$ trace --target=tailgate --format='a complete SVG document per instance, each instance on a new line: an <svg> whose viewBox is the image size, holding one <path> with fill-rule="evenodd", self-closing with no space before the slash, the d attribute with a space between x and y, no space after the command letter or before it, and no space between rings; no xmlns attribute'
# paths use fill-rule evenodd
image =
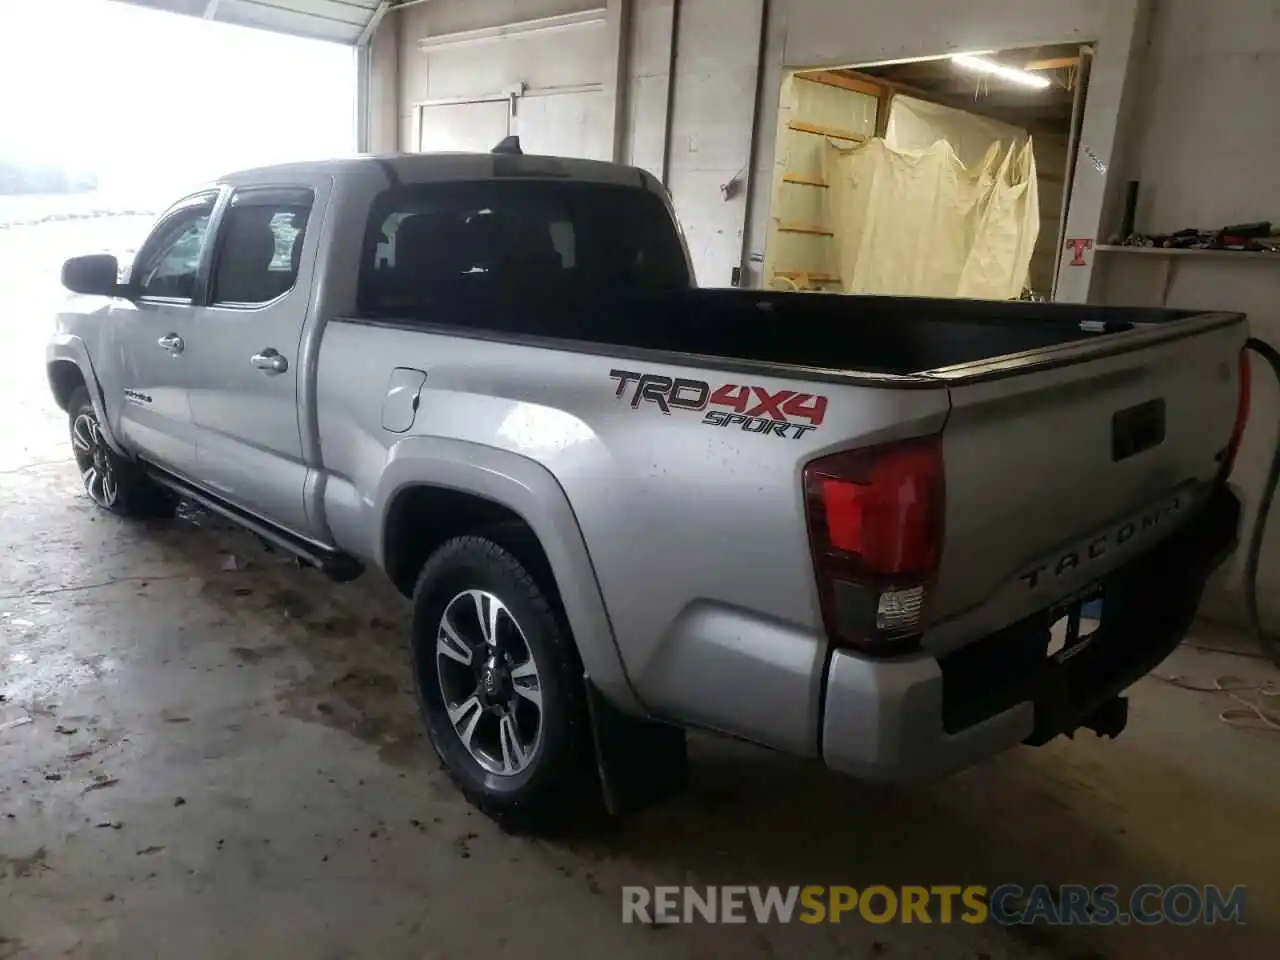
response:
<svg viewBox="0 0 1280 960"><path fill-rule="evenodd" d="M1248 332L1242 315L1205 314L989 363L985 371L971 366L934 373L951 381L952 410L943 433L946 492L945 540L938 579L930 604L926 647L941 653L1079 592L1172 532L1190 512L1216 476L1235 421L1239 391L1239 354Z"/></svg>

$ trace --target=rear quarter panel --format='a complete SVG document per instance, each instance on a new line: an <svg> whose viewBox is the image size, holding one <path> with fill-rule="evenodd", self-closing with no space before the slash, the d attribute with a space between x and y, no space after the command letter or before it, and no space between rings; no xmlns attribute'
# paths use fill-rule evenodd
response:
<svg viewBox="0 0 1280 960"><path fill-rule="evenodd" d="M538 463L557 479L580 526L615 641L634 691L649 710L665 718L711 727L799 753L814 753L822 667L826 656L801 495L801 472L806 462L829 451L941 430L947 411L946 390L821 383L460 337L348 322L330 322L323 337L318 382L320 438L325 466L332 475L326 506L335 535L378 528L378 485L397 444L415 436L450 438ZM707 394L725 384L826 396L827 408L815 430L762 434L704 423L708 409L680 409L635 397L639 384L618 375L618 370L707 384ZM382 430L380 410L395 365L415 367L429 374L414 425L404 436ZM562 592L591 584L591 570L556 571ZM578 644L608 643L609 637L577 636Z"/></svg>

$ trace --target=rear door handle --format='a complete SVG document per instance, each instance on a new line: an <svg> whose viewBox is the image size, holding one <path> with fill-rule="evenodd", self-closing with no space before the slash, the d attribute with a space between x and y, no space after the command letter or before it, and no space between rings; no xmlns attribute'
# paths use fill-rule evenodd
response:
<svg viewBox="0 0 1280 960"><path fill-rule="evenodd" d="M268 347L251 357L251 361L254 366L268 375L277 375L285 373L289 367L288 360L274 348Z"/></svg>
<svg viewBox="0 0 1280 960"><path fill-rule="evenodd" d="M183 339L175 333L170 333L159 338L157 342L160 347L174 354L179 354L183 352L185 345Z"/></svg>

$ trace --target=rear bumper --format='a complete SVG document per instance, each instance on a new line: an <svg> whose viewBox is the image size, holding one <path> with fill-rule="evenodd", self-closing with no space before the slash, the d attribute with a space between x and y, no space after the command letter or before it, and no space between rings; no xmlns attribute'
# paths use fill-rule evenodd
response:
<svg viewBox="0 0 1280 960"><path fill-rule="evenodd" d="M940 658L924 655L876 661L845 651L834 652L828 668L821 735L823 759L831 768L873 781L911 781L946 775L1018 743L1040 744L1074 729L1167 656L1182 640L1194 617L1207 578L1235 547L1240 514L1240 503L1224 484L1219 484L1195 516L1170 538L1108 578L1102 620L1091 640L1068 659L1056 662L1045 655L1050 622L1047 610Z"/></svg>

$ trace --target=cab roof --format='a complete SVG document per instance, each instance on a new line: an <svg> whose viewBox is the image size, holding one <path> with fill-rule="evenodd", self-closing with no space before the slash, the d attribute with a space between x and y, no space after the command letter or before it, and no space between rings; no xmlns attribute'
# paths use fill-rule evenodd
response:
<svg viewBox="0 0 1280 960"><path fill-rule="evenodd" d="M638 168L595 160L518 154L470 153L445 153L360 155L349 157L265 166L231 173L219 178L216 182L237 186L276 183L293 177L327 175L339 179L351 177L360 178L375 173L393 183L410 183L507 178L558 178L650 188L656 187L656 180Z"/></svg>

